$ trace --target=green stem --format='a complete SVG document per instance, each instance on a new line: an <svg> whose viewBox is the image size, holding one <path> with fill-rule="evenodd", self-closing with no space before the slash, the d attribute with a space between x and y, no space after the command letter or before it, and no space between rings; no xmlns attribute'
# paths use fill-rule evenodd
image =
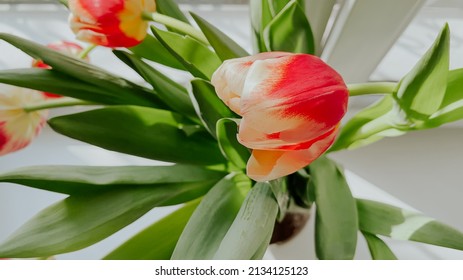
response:
<svg viewBox="0 0 463 280"><path fill-rule="evenodd" d="M91 51L97 47L97 45L96 44L92 44L88 46L82 51L78 54L78 58L81 59L85 59Z"/></svg>
<svg viewBox="0 0 463 280"><path fill-rule="evenodd" d="M148 13L144 12L142 15L143 20L153 21L174 29L184 34L188 35L205 44L210 45L207 39L203 33L192 26L184 22L168 16L158 13Z"/></svg>
<svg viewBox="0 0 463 280"><path fill-rule="evenodd" d="M58 0L58 2L59 2L65 6L68 7L68 0Z"/></svg>
<svg viewBox="0 0 463 280"><path fill-rule="evenodd" d="M67 97L61 97L63 98L52 99L48 100L32 105L24 107L23 108L24 111L29 113L30 112L48 109L56 108L73 106L82 105L96 105L96 103Z"/></svg>
<svg viewBox="0 0 463 280"><path fill-rule="evenodd" d="M349 95L352 96L366 95L373 94L392 94L395 89L396 89L397 85L397 83L389 82L375 82L373 83L368 83L350 84L347 86L349 91Z"/></svg>

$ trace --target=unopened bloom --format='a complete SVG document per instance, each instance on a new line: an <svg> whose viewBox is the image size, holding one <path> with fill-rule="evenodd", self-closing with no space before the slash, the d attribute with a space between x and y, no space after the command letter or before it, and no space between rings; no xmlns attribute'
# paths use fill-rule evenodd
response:
<svg viewBox="0 0 463 280"><path fill-rule="evenodd" d="M69 0L68 4L71 12L70 21L71 28L76 35L78 39L94 44L113 48L118 47L130 47L139 44L145 37L147 33L148 23L142 19L143 12L153 13L156 9L155 0Z"/></svg>
<svg viewBox="0 0 463 280"><path fill-rule="evenodd" d="M51 43L47 45L48 48L61 52L74 57L78 57L79 55L83 50L83 48L79 45L75 43L67 41L59 41L57 42ZM43 62L42 60L38 60L34 59L32 62L32 67L47 69L51 69L51 67ZM61 95L53 94L54 93L43 92L44 95L49 98L57 98L62 97Z"/></svg>
<svg viewBox="0 0 463 280"><path fill-rule="evenodd" d="M275 179L292 173L306 166L323 154L332 144L337 134L339 124L347 109L348 95L348 90L341 76L334 70L317 57L305 54L295 54L280 52L270 52L226 61L217 69L212 78L212 83L215 87L217 94L230 109L242 116L237 137L240 143L252 150L252 154L247 164L247 173L249 177L257 181L263 181Z"/></svg>
<svg viewBox="0 0 463 280"><path fill-rule="evenodd" d="M0 155L4 155L21 149L27 146L41 130L45 123L48 113L47 111L40 111L26 112L23 108L43 101L47 98L39 92L27 89L3 85L0 88Z"/></svg>

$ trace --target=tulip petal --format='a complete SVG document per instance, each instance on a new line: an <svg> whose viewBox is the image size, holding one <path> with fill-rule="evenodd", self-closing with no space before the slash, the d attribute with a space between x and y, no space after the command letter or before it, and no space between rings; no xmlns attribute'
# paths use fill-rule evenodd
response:
<svg viewBox="0 0 463 280"><path fill-rule="evenodd" d="M78 39L92 43L108 47L131 47L141 42L146 37L148 24L142 18L142 12L154 12L156 8L155 0L69 0L69 7L71 11L70 24L71 28Z"/></svg>
<svg viewBox="0 0 463 280"><path fill-rule="evenodd" d="M26 113L22 108L23 106L30 105L37 102L43 101L45 98L41 93L31 90L11 87L11 88L6 90L0 89L0 155L4 155L26 147L41 130L44 125L45 125L48 112L46 111L37 111Z"/></svg>
<svg viewBox="0 0 463 280"><path fill-rule="evenodd" d="M338 129L336 128L328 135L315 142L308 149L292 150L253 150L252 154L247 164L247 175L255 181L267 181L279 178L291 174L308 165L324 153L332 144L337 134Z"/></svg>

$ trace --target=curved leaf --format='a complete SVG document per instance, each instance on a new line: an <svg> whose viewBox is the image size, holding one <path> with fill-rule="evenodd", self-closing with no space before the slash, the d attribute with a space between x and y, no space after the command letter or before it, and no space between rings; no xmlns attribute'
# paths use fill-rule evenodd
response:
<svg viewBox="0 0 463 280"><path fill-rule="evenodd" d="M375 235L364 232L362 232L362 233L366 240L373 260L396 260L397 258L384 241L383 241Z"/></svg>
<svg viewBox="0 0 463 280"><path fill-rule="evenodd" d="M178 61L176 57L174 57L162 43L152 35L148 34L143 41L139 44L133 47L129 48L130 51L137 56L142 58L147 59L160 64L177 69L186 71L185 67Z"/></svg>
<svg viewBox="0 0 463 280"><path fill-rule="evenodd" d="M447 23L446 24L432 46L409 73L401 80L397 89L393 94L393 96L402 109L406 112L408 118L413 120L420 121L426 120L439 109L444 98L447 84L447 80L449 65L449 55L450 33Z"/></svg>
<svg viewBox="0 0 463 280"><path fill-rule="evenodd" d="M321 157L309 165L310 171L312 178L311 184L314 188L316 209L315 232L315 236L316 254L319 259L354 259L357 241L358 225L357 208L347 183L341 169L337 164L325 157Z"/></svg>
<svg viewBox="0 0 463 280"><path fill-rule="evenodd" d="M250 182L248 178L242 174L235 175L230 174L215 185L203 199L186 226L178 242L172 255L172 259L211 259L217 251L222 240L232 224L245 198L246 194L250 188Z"/></svg>
<svg viewBox="0 0 463 280"><path fill-rule="evenodd" d="M158 96L165 104L173 110L190 118L196 118L196 114L190 98L188 96L188 91L183 87L135 56L123 51L118 51L113 51L116 56L130 67L134 69L141 77L151 85Z"/></svg>
<svg viewBox="0 0 463 280"><path fill-rule="evenodd" d="M214 137L216 137L216 124L219 119L226 117L237 117L218 97L212 84L207 81L200 79L194 79L191 81L192 87L190 97L193 102L196 113L200 118L206 128L211 134Z"/></svg>
<svg viewBox="0 0 463 280"><path fill-rule="evenodd" d="M100 192L90 195L73 195L43 210L21 227L9 238L0 245L0 257L24 258L50 256L81 249L93 244L107 237L128 225L155 207L179 204L195 199L203 195L215 184L216 179L204 182L164 184L156 187L148 186L143 186Z"/></svg>
<svg viewBox="0 0 463 280"><path fill-rule="evenodd" d="M359 225L361 230L373 234L388 236L395 239L404 240L410 240L454 249L463 250L463 233L453 228L424 215L420 213L402 209L397 207L382 203L363 199L357 199L357 205L359 216Z"/></svg>
<svg viewBox="0 0 463 280"><path fill-rule="evenodd" d="M201 200L196 200L186 204L186 205L151 225L131 238L123 244L103 258L107 260L169 260L177 242L184 228L200 201Z"/></svg>
<svg viewBox="0 0 463 280"><path fill-rule="evenodd" d="M238 142L237 138L238 128L236 122L230 119L223 118L225 119L220 119L217 123L217 137L220 149L222 153L233 165L242 170L246 169L247 162L251 154L250 150Z"/></svg>
<svg viewBox="0 0 463 280"><path fill-rule="evenodd" d="M221 65L221 61L215 53L206 46L194 39L188 36L185 36L151 27L153 33L160 41L178 60L193 76L209 80L216 69Z"/></svg>
<svg viewBox="0 0 463 280"><path fill-rule="evenodd" d="M102 69L78 59L51 49L33 42L10 34L0 33L0 39L5 41L20 49L34 58L39 59L53 68L53 70L67 75L80 80L84 83L88 83L101 88L117 100L125 100L126 104L145 106L149 107L154 106L158 106L159 99L148 90L122 78L116 76Z"/></svg>
<svg viewBox="0 0 463 280"><path fill-rule="evenodd" d="M228 259L243 260L255 258L263 253L263 247L268 246L277 216L279 207L269 183L258 182L249 192L236 217L222 241L217 251L214 256L214 259Z"/></svg>
<svg viewBox="0 0 463 280"><path fill-rule="evenodd" d="M208 40L220 59L223 61L229 59L247 56L250 55L239 45L225 34L204 19L194 13L190 12L190 13Z"/></svg>
<svg viewBox="0 0 463 280"><path fill-rule="evenodd" d="M314 46L314 39L310 25L304 11L299 4L297 0L292 0L269 22L264 29L262 34L263 34L264 43L268 51L284 51L300 53L314 54L315 51Z"/></svg>
<svg viewBox="0 0 463 280"><path fill-rule="evenodd" d="M157 160L179 163L207 165L220 164L225 162L217 144L209 134L198 126L172 112L162 110L133 106L113 106L106 108L75 114L57 117L49 121L50 126L56 131L62 134L106 149Z"/></svg>
<svg viewBox="0 0 463 280"><path fill-rule="evenodd" d="M156 2L156 6L157 12L171 17L177 19L186 23L189 23L188 20L184 14L183 14L178 5L175 1L171 0L161 0L163 1L158 1Z"/></svg>
<svg viewBox="0 0 463 280"><path fill-rule="evenodd" d="M182 183L186 184L205 181L218 180L225 176L225 173L209 170L201 167L184 165L174 165L172 166L62 166L41 166L25 167L4 173L0 175L0 182L8 182L60 193L74 195L80 194L81 195L117 189L145 186L143 187L155 187L163 184Z"/></svg>

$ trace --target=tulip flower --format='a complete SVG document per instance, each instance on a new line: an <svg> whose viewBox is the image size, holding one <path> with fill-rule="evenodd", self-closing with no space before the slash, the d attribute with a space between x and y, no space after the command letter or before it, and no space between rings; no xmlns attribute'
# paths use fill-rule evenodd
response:
<svg viewBox="0 0 463 280"><path fill-rule="evenodd" d="M57 42L51 43L47 45L48 48L67 54L74 57L78 57L81 52L85 50L79 45L78 44L66 41L59 41ZM43 62L42 60L38 60L34 59L32 62L32 67L47 69L51 69L51 67ZM53 94L54 93L43 92L44 95L49 98L57 98L62 97L61 95ZM88 61L88 58L86 58L86 61Z"/></svg>
<svg viewBox="0 0 463 280"><path fill-rule="evenodd" d="M212 78L212 82L219 97L230 109L242 116L239 124L238 137L239 142L252 150L252 154L247 164L247 173L249 177L257 181L266 181L288 175L306 166L323 154L331 145L337 135L339 124L347 109L348 95L348 90L341 76L334 70L317 57L305 54L294 54L282 52L269 52L242 58L227 60L217 69Z"/></svg>
<svg viewBox="0 0 463 280"><path fill-rule="evenodd" d="M156 7L154 0L69 0L68 4L71 12L70 21L71 28L78 39L94 44L113 48L118 47L130 47L139 44L145 37L147 33L148 23L142 19L142 13L155 13Z"/></svg>
<svg viewBox="0 0 463 280"><path fill-rule="evenodd" d="M45 96L39 92L27 89L12 87L1 86L0 91L0 155L4 155L21 149L27 146L33 139L40 132L46 121L48 111L44 110L39 111L27 112L24 108L30 105L36 104L45 100Z"/></svg>

